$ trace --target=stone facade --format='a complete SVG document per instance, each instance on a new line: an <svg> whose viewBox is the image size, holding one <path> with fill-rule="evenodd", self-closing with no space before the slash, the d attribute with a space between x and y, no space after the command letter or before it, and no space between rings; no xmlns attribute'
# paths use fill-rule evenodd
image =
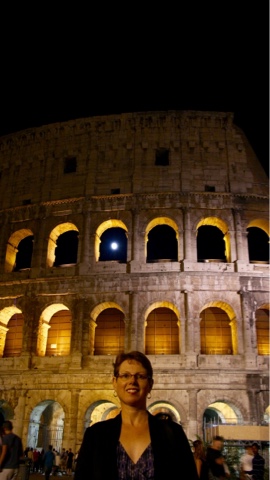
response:
<svg viewBox="0 0 270 480"><path fill-rule="evenodd" d="M170 111L125 114L87 118L27 130L0 138L0 335L0 411L2 418L12 420L25 445L45 447L50 440L56 447L78 449L86 426L113 414L119 406L111 388L113 350L101 355L95 354L95 338L99 315L107 309L120 311L124 320L124 349L146 351L147 320L152 311L162 308L173 313L178 325L179 353L149 354L154 370L155 384L148 407L150 411L167 410L181 422L190 440L204 434L205 411L215 411L224 423L261 425L269 419L268 350L262 353L258 348L257 312L269 312L269 271L267 262L250 261L247 228L256 227L269 235L268 179L243 132L234 124L232 114L216 112ZM229 354L202 353L201 338L202 312L214 306L228 316L232 348ZM225 238L225 261L197 261L197 236L199 227L204 225L217 226ZM46 346L51 319L59 311L70 312L71 337L69 355L47 355ZM157 225L166 225L175 231L177 242L177 259L146 260L149 234ZM122 228L127 238L126 262L100 260L101 235L110 228ZM69 229L79 233L77 260L74 264L55 266L55 254L58 238ZM21 351L13 355L5 355L10 319L17 315L23 318ZM30 236L34 238L31 267L16 271L16 258L21 241Z"/></svg>

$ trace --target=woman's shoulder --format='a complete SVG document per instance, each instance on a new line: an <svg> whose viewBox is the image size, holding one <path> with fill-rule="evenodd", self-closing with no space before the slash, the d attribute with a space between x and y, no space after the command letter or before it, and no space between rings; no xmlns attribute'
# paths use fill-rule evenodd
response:
<svg viewBox="0 0 270 480"><path fill-rule="evenodd" d="M91 425L86 429L85 434L86 436L90 436L99 434L99 433L105 436L106 432L110 432L117 428L119 428L121 424L121 416L120 414L115 417L111 419L99 421Z"/></svg>

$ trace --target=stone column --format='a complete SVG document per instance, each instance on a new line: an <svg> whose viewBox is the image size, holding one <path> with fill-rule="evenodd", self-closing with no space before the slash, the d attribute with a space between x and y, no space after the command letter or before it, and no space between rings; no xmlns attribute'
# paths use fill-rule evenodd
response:
<svg viewBox="0 0 270 480"><path fill-rule="evenodd" d="M40 268L46 269L46 265L48 245L47 241L45 242L46 238L47 238L45 230L47 226L46 221L46 211L41 213L41 218L38 222L36 232L37 232L34 237L33 244L33 248L31 264L31 277L34 277Z"/></svg>
<svg viewBox="0 0 270 480"><path fill-rule="evenodd" d="M17 435L23 439L24 438L25 438L27 442L28 427L29 421L24 418L25 417L26 395L26 391L22 390L20 395L18 399L18 403L15 409L15 417L12 422L13 424L14 431ZM27 446L25 443L24 448Z"/></svg>
<svg viewBox="0 0 270 480"><path fill-rule="evenodd" d="M185 351L184 353L190 354L195 352L196 340L194 337L194 321L192 317L192 292L188 292L186 289L185 291L183 291L184 296L185 312L185 320L186 318L185 325L185 339L184 343L185 343L184 347Z"/></svg>
<svg viewBox="0 0 270 480"><path fill-rule="evenodd" d="M133 292L130 295L130 310L131 314L130 319L130 350L137 350L144 351L144 347L145 329L144 319L138 319L138 294Z"/></svg>
<svg viewBox="0 0 270 480"><path fill-rule="evenodd" d="M140 222L139 221L139 216L140 212L138 209L134 209L133 211L132 209L132 237L131 242L132 240L131 253L131 261L132 263L136 263L143 260L144 251L143 253L141 248L145 248L144 241L143 237L142 239L142 234L139 229Z"/></svg>
<svg viewBox="0 0 270 480"><path fill-rule="evenodd" d="M79 402L79 398L80 390L72 390L70 396L70 412L69 416L66 416L64 425L63 440L63 444L68 445L67 449L71 447L73 452L75 453L77 442L77 432L78 418Z"/></svg>
<svg viewBox="0 0 270 480"><path fill-rule="evenodd" d="M83 355L94 355L95 335L95 330L97 326L97 324L93 318L91 317L88 324L88 329L87 326L87 322L85 322L85 326L83 335L83 339L84 338L88 340L83 340Z"/></svg>
<svg viewBox="0 0 270 480"><path fill-rule="evenodd" d="M81 354L82 348L82 331L84 314L85 306L85 301L82 299L77 299L73 301L72 316L72 323L71 346L71 354Z"/></svg>
<svg viewBox="0 0 270 480"><path fill-rule="evenodd" d="M82 240L80 255L80 261L82 268L83 266L86 271L89 269L90 249L94 255L94 240L90 233L90 212L86 211L84 212L83 213L84 217L83 226L83 231L80 237Z"/></svg>
<svg viewBox="0 0 270 480"><path fill-rule="evenodd" d="M256 353L255 336L255 322L254 313L251 308L251 302L250 293L243 288L239 293L240 297L242 312L242 325L243 345L239 343L238 347L239 351L239 354L245 353L246 358L250 357L250 355Z"/></svg>
<svg viewBox="0 0 270 480"><path fill-rule="evenodd" d="M248 245L247 238L247 232L243 231L241 213L240 209L235 209L233 210L234 214L235 230L236 234L236 244L237 260L242 263L249 263Z"/></svg>
<svg viewBox="0 0 270 480"><path fill-rule="evenodd" d="M33 294L25 297L20 301L20 307L24 313L23 339L22 350L22 355L31 354L37 355L37 349L39 329L39 314L40 310L39 303L37 297Z"/></svg>
<svg viewBox="0 0 270 480"><path fill-rule="evenodd" d="M186 208L183 208L183 216L184 232L184 236L183 240L184 244L184 261L187 262L197 262L197 252L195 247L194 249L194 244L196 248L196 240L197 239L193 238L193 233L191 227L190 209ZM194 234L195 236L195 231Z"/></svg>
<svg viewBox="0 0 270 480"><path fill-rule="evenodd" d="M189 438L195 440L197 435L202 433L198 431L197 408L197 395L199 391L198 389L192 389L188 390L189 398L189 423L188 421L189 429L189 433L188 431Z"/></svg>

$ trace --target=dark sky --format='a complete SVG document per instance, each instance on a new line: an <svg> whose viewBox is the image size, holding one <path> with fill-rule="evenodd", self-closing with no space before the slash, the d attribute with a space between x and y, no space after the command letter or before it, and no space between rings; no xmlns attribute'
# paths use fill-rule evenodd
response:
<svg viewBox="0 0 270 480"><path fill-rule="evenodd" d="M110 11L96 12L70 10L62 12L43 11L41 23L40 16L35 11L17 28L9 32L8 40L2 44L0 106L0 136L33 127L88 116L152 110L203 110L233 112L235 116L235 123L243 129L267 173L269 169L269 22L268 2L257 0L248 2L239 0L232 2L189 2L189 11L176 3L174 8L167 4L144 12L138 4L125 10L114 5Z"/></svg>

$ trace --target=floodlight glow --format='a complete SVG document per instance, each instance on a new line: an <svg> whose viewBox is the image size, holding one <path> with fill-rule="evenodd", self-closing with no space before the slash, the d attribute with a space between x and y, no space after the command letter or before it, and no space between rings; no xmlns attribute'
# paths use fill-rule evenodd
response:
<svg viewBox="0 0 270 480"><path fill-rule="evenodd" d="M116 242L112 242L111 245L112 250L117 250L118 248L118 244Z"/></svg>

